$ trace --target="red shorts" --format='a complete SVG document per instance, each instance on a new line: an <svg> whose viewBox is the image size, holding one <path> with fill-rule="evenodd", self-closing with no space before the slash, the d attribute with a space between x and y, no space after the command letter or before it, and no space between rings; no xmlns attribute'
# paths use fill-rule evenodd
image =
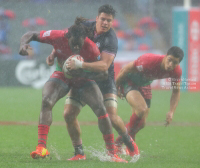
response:
<svg viewBox="0 0 200 168"><path fill-rule="evenodd" d="M65 83L70 87L79 88L85 84L90 81L92 81L92 80L84 78L73 78L69 79L64 76L63 72L59 71L54 71L54 73L49 77L52 78L56 78L61 80Z"/></svg>

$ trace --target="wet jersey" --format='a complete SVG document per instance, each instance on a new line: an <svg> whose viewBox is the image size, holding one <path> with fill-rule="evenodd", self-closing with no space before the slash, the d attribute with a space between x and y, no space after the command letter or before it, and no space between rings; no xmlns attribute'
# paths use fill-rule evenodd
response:
<svg viewBox="0 0 200 168"><path fill-rule="evenodd" d="M59 63L64 61L73 54L68 43L68 40L65 35L66 35L66 31L62 30L51 30L47 31L41 31L40 34L40 42L45 43L47 43L53 46L56 52L56 55ZM84 41L84 44L80 52L80 54L84 59L85 62L91 62L98 61L100 58L100 52L98 48L95 43L88 38L86 37Z"/></svg>
<svg viewBox="0 0 200 168"><path fill-rule="evenodd" d="M164 60L165 55L160 55L148 53L141 56L136 60L134 61L133 66L134 66L136 70L137 71L133 73L129 73L127 77L127 80L139 86L145 86L151 84L153 80L167 78L173 78L173 80L171 81L178 82L179 82L182 74L182 71L180 65L177 65L174 70L170 71L168 71L161 69L161 65L163 58Z"/></svg>
<svg viewBox="0 0 200 168"><path fill-rule="evenodd" d="M118 41L115 33L113 29L112 28L108 31L99 35L96 35L96 21L86 21L88 22L84 22L84 25L90 28L93 32L93 37L90 39L95 42L98 47L101 53L102 52L106 52L111 54L115 56L116 56L118 48ZM108 76L114 79L114 61L110 66L108 70Z"/></svg>

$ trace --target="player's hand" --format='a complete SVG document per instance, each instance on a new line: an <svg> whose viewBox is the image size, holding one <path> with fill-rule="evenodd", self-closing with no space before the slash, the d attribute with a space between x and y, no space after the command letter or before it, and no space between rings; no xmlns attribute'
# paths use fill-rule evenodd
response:
<svg viewBox="0 0 200 168"><path fill-rule="evenodd" d="M47 65L52 66L54 63L54 58L56 57L55 54L55 50L53 50L51 54L46 58L46 61Z"/></svg>
<svg viewBox="0 0 200 168"><path fill-rule="evenodd" d="M31 55L32 52L33 54L33 50L30 46L30 44L25 44L21 46L20 47L19 54L24 56L27 55Z"/></svg>
<svg viewBox="0 0 200 168"><path fill-rule="evenodd" d="M167 126L171 123L173 116L174 113L171 111L169 111L166 116L166 121L165 126Z"/></svg>
<svg viewBox="0 0 200 168"><path fill-rule="evenodd" d="M117 94L119 98L123 100L124 98L124 94L122 92L122 86L118 86L117 89Z"/></svg>
<svg viewBox="0 0 200 168"><path fill-rule="evenodd" d="M67 63L67 68L70 70L76 70L82 68L82 66L83 62L77 59L70 59Z"/></svg>

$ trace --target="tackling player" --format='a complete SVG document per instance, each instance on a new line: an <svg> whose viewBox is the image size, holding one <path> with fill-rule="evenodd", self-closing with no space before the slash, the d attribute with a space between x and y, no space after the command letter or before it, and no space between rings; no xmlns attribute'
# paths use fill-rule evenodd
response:
<svg viewBox="0 0 200 168"><path fill-rule="evenodd" d="M89 38L94 41L98 47L101 53L101 57L100 61L91 63L76 61L78 60L69 62L68 67L71 70L78 69L82 69L87 70L93 72L99 72L108 71L108 79L101 82L97 82L98 85L103 95L104 99L104 103L108 114L111 120L113 126L122 137L123 141L128 148L129 152L131 156L139 155L139 150L136 144L128 134L123 122L121 118L117 114L117 91L114 79L114 59L117 53L118 43L116 35L114 31L111 27L116 12L111 5L104 5L99 8L98 15L96 18L96 21L91 22L89 21L82 23L90 29L92 33L92 37ZM67 128L73 144L75 149L75 156L68 160L79 160L84 154L82 147L81 132L79 124L77 118L76 118L80 112L82 107L84 106L84 102L80 102L75 89L71 89L70 93L68 95L66 102L64 113L64 117L67 124ZM50 56L54 55L53 52Z"/></svg>
<svg viewBox="0 0 200 168"><path fill-rule="evenodd" d="M168 50L167 55L145 54L141 56L135 61L131 62L121 69L116 79L116 83L118 90L118 95L120 98L125 97L132 109L132 115L130 118L130 122L126 125L128 130L129 135L135 140L136 133L144 127L150 108L151 100L152 96L150 84L151 84L153 80L167 78L171 78L172 93L170 101L170 109L166 116L166 126L171 123L176 108L178 104L180 96L180 80L182 73L182 71L179 64L182 60L184 55L183 51L179 47L173 46ZM119 147L123 144L122 137L119 136L116 141Z"/></svg>
<svg viewBox="0 0 200 168"><path fill-rule="evenodd" d="M20 48L19 54L24 55L28 54L27 50L30 49L29 42L32 41L36 41L44 43L51 44L55 49L58 62L57 69L51 76L44 86L42 94L42 105L40 113L39 123L38 128L38 146L36 147L36 151L31 152L31 157L35 159L41 157L43 158L49 155L49 153L46 147L47 138L49 129L52 122L52 109L55 104L59 99L63 97L68 93L70 89L74 88L76 90L81 101L84 100L86 104L88 104L98 118L98 125L101 132L102 132L108 153L111 157L112 161L119 162L128 162L118 157L115 153L114 146L114 135L112 132L112 126L104 105L103 102L103 97L98 87L95 82L85 78L79 77L73 78L71 79L65 78L61 68L63 66L63 62L70 56L74 54L79 54L83 57L86 62L90 62L97 61L100 53L98 48L90 39L86 37L87 33L86 32L87 30L84 25L80 24L80 18L77 18L74 25L69 28L68 32L60 30L54 30L35 32L29 32L23 35L21 39ZM47 63L49 60L52 64L53 60L47 58Z"/></svg>

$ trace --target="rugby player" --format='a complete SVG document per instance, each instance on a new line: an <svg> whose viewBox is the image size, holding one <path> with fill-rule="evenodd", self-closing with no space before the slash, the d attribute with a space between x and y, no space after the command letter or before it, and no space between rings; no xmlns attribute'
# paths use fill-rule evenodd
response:
<svg viewBox="0 0 200 168"><path fill-rule="evenodd" d="M53 30L36 32L29 32L23 35L21 39L20 45L20 49L19 53L22 55L28 55L28 51L30 47L28 43L31 41L36 41L49 44L53 46L56 52L58 63L56 71L54 72L44 86L42 94L42 105L40 113L39 123L38 128L38 145L35 150L30 154L32 158L44 158L50 154L46 148L47 137L50 126L52 122L52 109L56 102L67 94L73 87L77 92L81 102L83 99L85 103L89 105L95 114L98 118L98 125L104 139L108 153L111 157L112 161L119 162L127 162L119 157L115 154L114 145L114 135L112 132L112 126L105 107L103 103L103 97L98 87L95 82L85 78L77 77L69 79L64 77L62 70L63 62L69 57L74 54L79 54L83 57L85 62L89 62L98 61L100 52L96 44L86 37L87 33L87 29L84 25L80 24L82 19L77 18L74 25L69 28L68 31L57 30ZM50 59L51 62L54 61ZM85 155L84 157L80 159L84 159Z"/></svg>
<svg viewBox="0 0 200 168"><path fill-rule="evenodd" d="M178 47L174 46L168 50L167 55L158 55L149 53L141 56L137 59L135 61L131 62L121 69L116 79L116 84L118 91L118 95L120 98L125 97L132 109L132 115L128 124L126 125L128 130L129 135L135 140L135 136L138 131L144 128L145 124L150 108L151 100L152 96L150 83L151 85L152 81L158 79L171 78L172 95L170 101L170 107L169 111L166 116L166 126L169 125L172 120L174 113L179 101L180 95L180 81L182 73L182 70L179 64L182 60L184 56L183 50ZM123 143L122 137L119 136L115 141L120 149Z"/></svg>
<svg viewBox="0 0 200 168"><path fill-rule="evenodd" d="M117 53L118 43L116 35L114 31L111 27L116 12L111 5L104 5L99 8L98 12L98 16L96 17L96 21L87 21L83 23L86 26L92 31L93 35L90 39L95 42L99 49L101 53L101 57L100 61L90 63L86 62L81 62L76 60L68 62L68 68L71 70L82 69L93 72L103 72L108 70L108 79L102 81L97 83L103 95L104 99L104 103L108 114L111 120L113 126L121 137L123 141L128 148L130 156L139 155L139 150L136 144L128 134L125 126L122 120L117 113L117 91L114 79L114 59ZM77 92L74 88L69 92L64 111L64 117L67 124L67 128L72 141L73 145L75 149L75 155L68 160L78 160L84 156L82 145L81 132L77 117L81 110L84 105L84 100L83 102L79 101L79 97L77 96Z"/></svg>

